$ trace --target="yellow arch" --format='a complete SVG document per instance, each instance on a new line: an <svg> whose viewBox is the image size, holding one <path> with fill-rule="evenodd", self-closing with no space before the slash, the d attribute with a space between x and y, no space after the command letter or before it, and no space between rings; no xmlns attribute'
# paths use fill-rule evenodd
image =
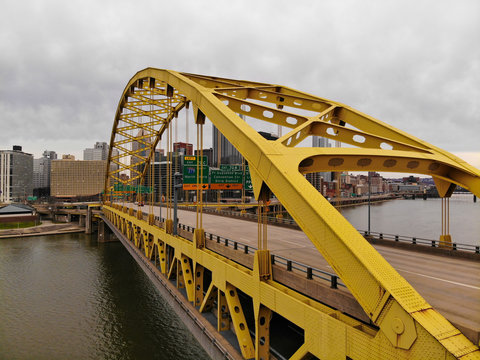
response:
<svg viewBox="0 0 480 360"><path fill-rule="evenodd" d="M434 341L438 341L449 353L458 358L479 358L479 350L422 298L327 201L304 177L303 173L319 171L370 170L423 173L433 176L442 195L450 196L452 188L449 184L459 184L480 197L480 171L451 154L344 105L294 90L283 86L211 77L150 68L137 72L126 87L118 106L112 133L109 161L122 166L122 162L111 153L114 148L121 149L126 142L135 140L145 149L153 149L165 130L167 125L188 102L192 102L197 122L206 116L248 161L255 193L258 198L264 183L275 194L322 255L344 282L375 325L379 327L396 348L409 349L418 337L425 332ZM291 128L290 132L276 141L266 140L236 114L241 114ZM297 144L308 135L317 135L355 145L360 148L295 148ZM132 136L119 126L121 120L128 121L139 116L150 116L146 123L131 123L135 129L142 129L148 133ZM141 156L142 150L127 150L128 154L138 157L140 163L149 164L153 152ZM155 94L163 98L155 101L159 108L151 111L140 110L141 106L148 105ZM106 192L112 178L118 180L120 170L111 170L105 182ZM299 108L314 114L308 117L298 113ZM134 109L137 104L138 110L127 114L123 109ZM136 175L140 180L146 173L139 171ZM123 133L125 138L118 140L116 135ZM131 170L131 164L121 168Z"/></svg>

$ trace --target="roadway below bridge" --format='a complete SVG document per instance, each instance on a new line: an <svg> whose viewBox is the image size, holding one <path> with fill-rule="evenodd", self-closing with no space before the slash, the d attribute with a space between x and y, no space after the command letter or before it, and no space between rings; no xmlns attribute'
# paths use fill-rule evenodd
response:
<svg viewBox="0 0 480 360"><path fill-rule="evenodd" d="M478 340L480 332L480 262L473 260L450 257L424 253L375 244L375 249L439 312L471 338ZM272 254L278 255L333 274L333 270L303 232L300 230L268 225L268 246ZM256 222L210 214L203 214L203 227L206 232L224 237L252 247L257 247L258 228ZM178 210L178 217L181 224L196 227L196 212ZM154 207L155 216L159 216L159 207ZM148 212L148 206L141 208L144 212ZM165 217L166 211L164 207L161 215Z"/></svg>

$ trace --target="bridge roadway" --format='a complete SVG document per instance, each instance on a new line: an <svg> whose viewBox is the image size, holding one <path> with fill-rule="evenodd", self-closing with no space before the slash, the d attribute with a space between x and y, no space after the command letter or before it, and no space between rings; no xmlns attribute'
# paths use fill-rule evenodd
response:
<svg viewBox="0 0 480 360"><path fill-rule="evenodd" d="M377 250L434 308L463 331L477 334L469 337L478 338L480 331L480 262L473 260L462 259L423 253L379 245L373 245ZM303 232L299 230L268 225L268 247L272 253L329 272L334 272ZM203 227L206 232L212 233L250 246L257 247L257 223L213 214L203 214ZM196 227L196 212L178 210L179 223ZM159 216L159 207L154 207L155 216ZM162 208L162 217L166 216L166 209ZM148 206L143 206L143 212L148 212Z"/></svg>

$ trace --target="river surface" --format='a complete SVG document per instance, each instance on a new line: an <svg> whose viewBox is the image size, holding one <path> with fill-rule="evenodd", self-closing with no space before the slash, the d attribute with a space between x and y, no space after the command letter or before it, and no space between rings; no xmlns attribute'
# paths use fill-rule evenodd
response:
<svg viewBox="0 0 480 360"><path fill-rule="evenodd" d="M10 239L0 239L0 359L201 359L208 359L207 355L162 298L121 243L98 244L94 238L83 234L68 234L63 235Z"/></svg>
<svg viewBox="0 0 480 360"><path fill-rule="evenodd" d="M207 355L162 298L136 263L120 243L98 244L95 238L82 234L61 235L11 239L0 239L0 359L208 359ZM415 200L397 200L374 204L371 208L371 231L438 239L441 229L441 203L439 199ZM471 197L454 197L450 202L450 232L455 242L476 245L480 245L480 202L474 203ZM357 229L367 229L368 205L342 208L342 213Z"/></svg>
<svg viewBox="0 0 480 360"><path fill-rule="evenodd" d="M431 199L425 200L421 199L411 200L398 199L379 203L371 203L371 231L397 235L438 240L441 233L441 199ZM480 199L474 204L472 195L455 195L450 199L450 233L454 243L480 246ZM368 230L368 205L363 205L342 208L341 213L358 230Z"/></svg>

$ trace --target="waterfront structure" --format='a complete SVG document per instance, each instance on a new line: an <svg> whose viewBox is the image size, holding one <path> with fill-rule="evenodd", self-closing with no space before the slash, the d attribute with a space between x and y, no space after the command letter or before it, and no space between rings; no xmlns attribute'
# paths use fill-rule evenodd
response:
<svg viewBox="0 0 480 360"><path fill-rule="evenodd" d="M0 150L0 203L7 203L25 201L27 197L33 195L33 155L23 152L21 146L14 145L12 150Z"/></svg>
<svg viewBox="0 0 480 360"><path fill-rule="evenodd" d="M6 224L22 224L32 226L36 224L38 220L38 215L35 209L27 205L23 204L9 204L0 208L0 225L4 226Z"/></svg>
<svg viewBox="0 0 480 360"><path fill-rule="evenodd" d="M51 151L45 150L43 153L42 157L38 159L34 159L33 166L33 189L48 189L50 186L51 161L57 159L57 155L55 151Z"/></svg>
<svg viewBox="0 0 480 360"><path fill-rule="evenodd" d="M66 160L53 160L51 164L51 182L50 184L52 197L67 198L72 198L86 196L94 196L99 194L103 189L106 171L106 167L107 161L103 160L95 160L85 161L64 159Z"/></svg>

